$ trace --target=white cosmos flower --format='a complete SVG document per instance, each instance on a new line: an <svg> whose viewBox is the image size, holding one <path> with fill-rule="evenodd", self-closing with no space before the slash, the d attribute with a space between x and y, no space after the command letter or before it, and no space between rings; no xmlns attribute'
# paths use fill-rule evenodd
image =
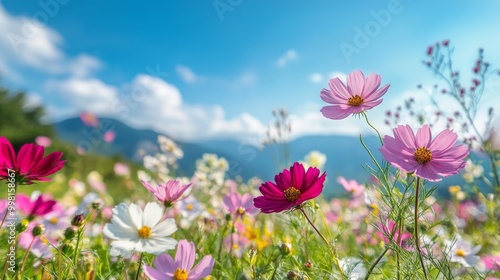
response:
<svg viewBox="0 0 500 280"><path fill-rule="evenodd" d="M161 221L163 214L163 210L156 202L151 202L146 204L144 211L136 204L129 205L122 203L112 209L113 216L111 222L106 224L103 230L104 235L108 238L113 239L111 246L119 250L135 251L140 252L145 252L158 255L162 253L166 250L174 249L177 243L175 239L168 237L177 230L177 226L172 218Z"/></svg>
<svg viewBox="0 0 500 280"><path fill-rule="evenodd" d="M449 251L448 255L449 255L450 262L457 262L461 264L465 267L471 267L475 265L479 262L480 258L477 254L481 250L481 245L473 247L473 245L468 241L458 237L455 242L451 241L446 241L445 244Z"/></svg>

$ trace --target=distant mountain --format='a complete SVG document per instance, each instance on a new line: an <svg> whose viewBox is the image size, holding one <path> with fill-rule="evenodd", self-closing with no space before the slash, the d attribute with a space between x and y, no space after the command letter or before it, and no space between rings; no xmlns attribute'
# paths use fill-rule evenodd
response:
<svg viewBox="0 0 500 280"><path fill-rule="evenodd" d="M141 162L141 157L137 151L142 150L153 152L158 150L157 141L158 132L150 130L134 129L119 121L111 119L100 119L100 127L86 127L79 118L75 118L62 121L54 124L58 135L62 139L74 143L89 152L108 154L120 154L131 160ZM372 166L371 158L361 145L358 137L331 135L329 136L309 136L298 138L289 144L290 155L291 161L300 161L311 151L316 150L326 155L327 159L324 170L326 171L328 180L325 187L325 195L343 193L335 179L340 175L350 179L355 179L361 182L368 182L369 175L362 166L367 163ZM177 142L184 151L184 156L179 162L179 175L191 175L195 171L195 160L201 158L204 153L212 153L227 159L230 167L228 173L229 177L234 178L239 175L245 180L255 176L265 180L273 180L275 174L282 170L277 167L270 148L260 150L254 146L243 144L236 140L212 140L193 143ZM378 138L374 136L365 136L363 140L377 159L382 159L378 149L380 145ZM454 184L461 184L461 179L458 175L444 181L439 184L446 186L438 189L440 193L447 194L447 186ZM104 143L103 138L104 133L109 130L116 132L116 139L110 144Z"/></svg>

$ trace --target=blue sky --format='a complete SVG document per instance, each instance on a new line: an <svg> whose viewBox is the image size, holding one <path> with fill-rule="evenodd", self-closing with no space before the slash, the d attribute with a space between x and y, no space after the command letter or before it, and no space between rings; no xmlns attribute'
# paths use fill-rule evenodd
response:
<svg viewBox="0 0 500 280"><path fill-rule="evenodd" d="M427 46L449 38L456 49L457 64L467 69L473 64L479 47L486 48L486 57L493 65L500 66L500 40L498 36L500 1L483 1L481 6L471 1L313 1L267 1L231 0L209 1L122 1L76 1L72 0L26 1L0 1L0 68L3 84L15 89L23 89L29 92L32 102L44 104L48 109L48 120L59 120L75 116L84 111L115 118L135 127L155 129L182 141L197 141L214 138L236 138L242 140L259 136L271 120L271 109L286 108L292 116L294 137L311 134L357 134L368 130L366 125L356 117L334 122L323 118L318 110L324 105L318 94L332 75L342 76L356 69L382 74L382 84L391 83L383 104L368 113L376 125L383 127L383 113L401 103L403 98L420 94L416 89L417 84L432 86L437 80L422 64ZM355 44L361 30L369 38L362 44ZM341 45L356 48L356 53L347 56ZM489 104L498 104L496 97L484 96L491 99Z"/></svg>

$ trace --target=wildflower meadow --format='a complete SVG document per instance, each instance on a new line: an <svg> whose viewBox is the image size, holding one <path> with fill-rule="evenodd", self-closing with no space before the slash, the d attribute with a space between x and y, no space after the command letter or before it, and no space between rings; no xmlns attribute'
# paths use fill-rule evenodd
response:
<svg viewBox="0 0 500 280"><path fill-rule="evenodd" d="M359 172L366 173L369 180L361 181L327 172L323 168L326 160L343 161L347 159L310 148L311 153L303 160L291 161L286 136L295 127L285 111L276 111L277 122L271 126L264 145L275 147L275 177L244 179L229 177L229 162L219 155L205 154L191 163L193 173L179 172L178 161L184 157L183 147L167 136L158 136L158 153L141 153L139 162L82 152L80 147L59 149L57 136L36 138L33 142L13 145L14 137L0 136L0 218L1 279L172 279L176 280L223 279L500 279L500 128L496 122L494 109L478 110L491 77L500 75L484 58L484 50L480 50L473 66L461 72L453 67L453 45L447 40L430 45L421 65L436 75L437 86L420 85L417 89L428 93L401 101L401 106L385 113L385 124L391 128L387 135L370 122L373 108L379 106L397 81L360 69L349 73L345 79L331 78L314 94L324 105L320 112L331 126L342 126L346 118L353 118L378 138L378 148L370 150L362 133L349 149L362 149L372 160L359 163ZM89 127L99 127L99 117L85 112L80 119ZM111 131L103 134L104 150L111 147L116 135ZM326 183L341 191L342 195L325 196ZM452 111L441 109L442 98L453 104ZM452 177L460 178L460 185L446 183ZM462 77L465 72L473 77L471 81Z"/></svg>

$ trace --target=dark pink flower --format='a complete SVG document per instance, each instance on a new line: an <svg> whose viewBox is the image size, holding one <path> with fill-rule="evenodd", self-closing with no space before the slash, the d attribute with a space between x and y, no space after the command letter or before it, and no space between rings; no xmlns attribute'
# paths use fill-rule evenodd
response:
<svg viewBox="0 0 500 280"><path fill-rule="evenodd" d="M303 165L297 162L296 161L290 170L285 169L280 173L275 176L275 183L269 181L262 184L259 189L263 195L258 197L254 198L254 206L261 209L263 213L281 212L300 205L307 200L314 198L321 194L326 175L324 172L321 176L320 174L320 170L314 167L309 167L306 173Z"/></svg>
<svg viewBox="0 0 500 280"><path fill-rule="evenodd" d="M184 198L182 196L191 185L192 184L182 185L180 181L174 180L170 180L164 185L153 186L144 180L141 180L142 184L160 201L164 204L167 208L172 206L174 202L178 201Z"/></svg>
<svg viewBox="0 0 500 280"><path fill-rule="evenodd" d="M34 196L31 198L23 194L18 194L16 198L16 204L19 210L30 219L31 218L40 217L52 212L57 202L55 200L44 198L44 195L38 195L35 200Z"/></svg>
<svg viewBox="0 0 500 280"><path fill-rule="evenodd" d="M380 75L372 74L366 78L360 70L356 70L347 76L347 86L338 78L332 78L329 82L329 89L322 89L320 96L322 100L333 105L326 106L321 109L322 114L327 118L338 120L345 118L352 114L357 114L370 109L380 104L382 101L381 97L386 93L390 85L386 85L379 89L381 81Z"/></svg>
<svg viewBox="0 0 500 280"><path fill-rule="evenodd" d="M214 260L210 255L204 256L194 268L193 267L195 261L196 253L194 243L186 240L179 240L175 261L171 256L166 254L162 254L156 257L154 261L154 267L144 265L144 272L151 280L175 279L198 280L210 275L214 265Z"/></svg>
<svg viewBox="0 0 500 280"><path fill-rule="evenodd" d="M45 157L44 156L44 147L34 144L26 144L21 147L17 155L11 143L4 137L0 137L0 180L7 179L9 176L9 169L14 171L16 178L17 184L31 184L35 181L49 181L50 179L46 177L60 170L64 165L66 161L61 159L63 152L54 152Z"/></svg>
<svg viewBox="0 0 500 280"><path fill-rule="evenodd" d="M464 168L465 164L464 159L469 155L469 149L464 145L454 146L458 137L457 134L446 128L433 139L429 126L425 125L417 131L416 136L408 125L404 126L400 125L393 130L394 134L394 138L389 136L384 136L384 145L379 150L387 161L392 165L407 173L415 173L416 176L435 182L441 180L440 176L445 177L457 174Z"/></svg>

